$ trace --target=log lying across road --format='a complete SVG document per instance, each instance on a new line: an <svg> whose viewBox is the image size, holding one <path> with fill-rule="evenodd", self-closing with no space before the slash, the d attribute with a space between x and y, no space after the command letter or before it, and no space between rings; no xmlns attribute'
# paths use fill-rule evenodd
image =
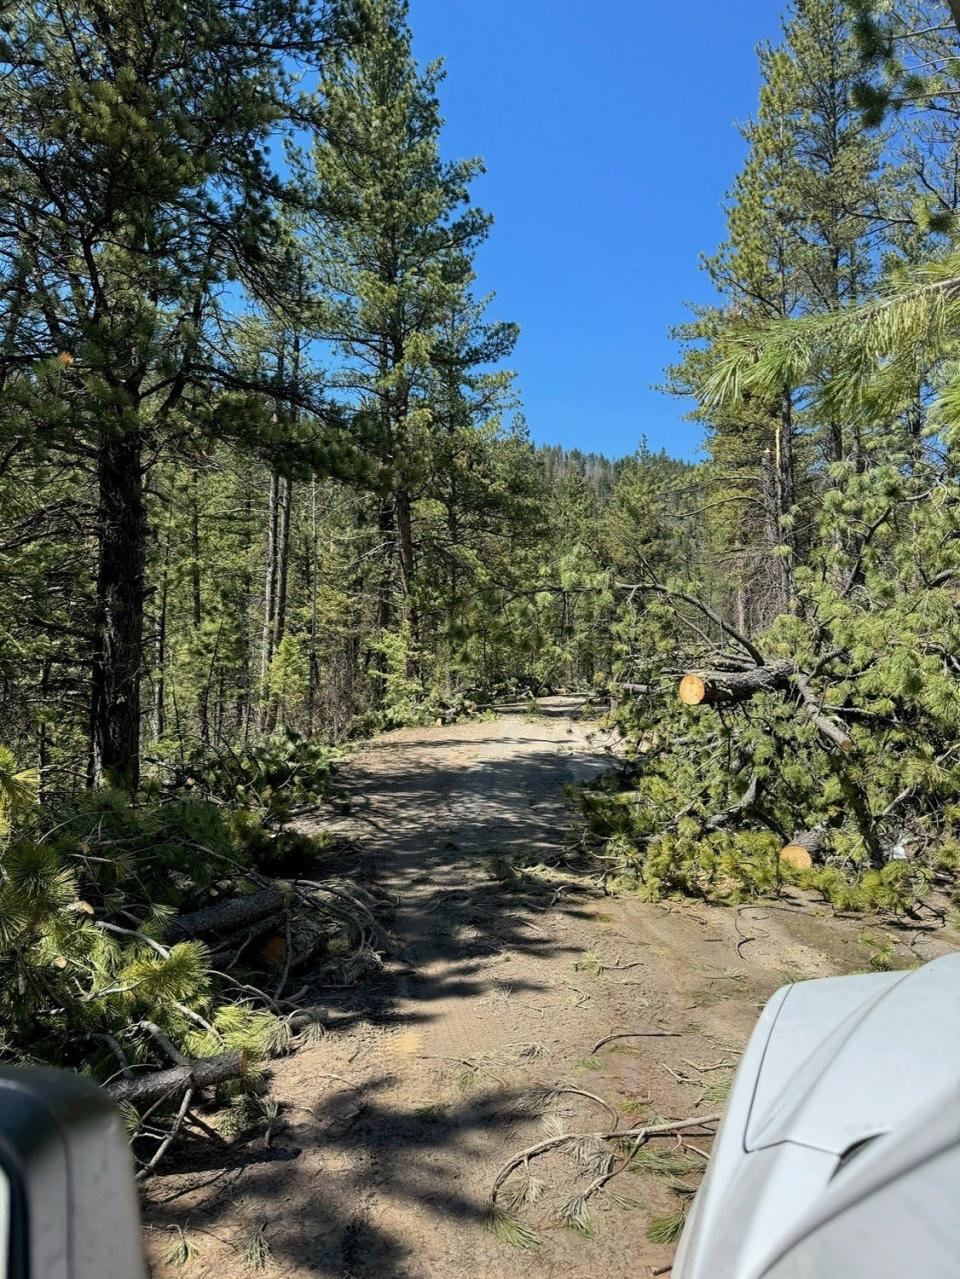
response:
<svg viewBox="0 0 960 1279"><path fill-rule="evenodd" d="M229 898L190 914L180 916L172 920L167 928L167 937L172 940L200 938L221 932L229 932L282 914L288 905L288 899L279 887L271 886L246 895Z"/></svg>

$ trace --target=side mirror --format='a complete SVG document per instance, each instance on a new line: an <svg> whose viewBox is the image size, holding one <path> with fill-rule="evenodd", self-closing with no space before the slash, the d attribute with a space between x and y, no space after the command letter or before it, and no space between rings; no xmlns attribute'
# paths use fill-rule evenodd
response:
<svg viewBox="0 0 960 1279"><path fill-rule="evenodd" d="M120 1114L108 1097L90 1080L68 1072L44 1068L0 1067L0 1279L146 1279L139 1206L131 1152Z"/></svg>

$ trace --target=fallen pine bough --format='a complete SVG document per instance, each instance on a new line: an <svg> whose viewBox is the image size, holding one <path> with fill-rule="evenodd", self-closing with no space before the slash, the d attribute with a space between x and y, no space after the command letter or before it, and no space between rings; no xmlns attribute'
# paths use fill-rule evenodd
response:
<svg viewBox="0 0 960 1279"><path fill-rule="evenodd" d="M169 1068L117 1080L106 1086L106 1090L115 1102L135 1105L152 1103L168 1097L179 1096L187 1090L194 1091L213 1087L246 1074L249 1063L248 1054L238 1050L219 1054L213 1057L187 1061Z"/></svg>

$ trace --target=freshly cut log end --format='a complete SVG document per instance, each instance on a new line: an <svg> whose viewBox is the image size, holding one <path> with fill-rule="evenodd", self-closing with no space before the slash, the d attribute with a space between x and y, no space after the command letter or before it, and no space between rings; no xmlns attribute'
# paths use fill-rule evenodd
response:
<svg viewBox="0 0 960 1279"><path fill-rule="evenodd" d="M823 843L823 829L815 829L796 834L791 841L780 851L780 860L799 870L811 869Z"/></svg>
<svg viewBox="0 0 960 1279"><path fill-rule="evenodd" d="M813 859L810 852L799 844L788 844L780 852L780 861L798 870L807 870L813 867Z"/></svg>
<svg viewBox="0 0 960 1279"><path fill-rule="evenodd" d="M793 668L788 665L759 666L742 670L710 670L686 673L680 682L679 695L682 703L691 706L704 704L712 706L737 705L763 693L782 692L788 687Z"/></svg>
<svg viewBox="0 0 960 1279"><path fill-rule="evenodd" d="M686 705L700 705L706 697L706 682L696 674L688 673L680 680L679 691L680 701Z"/></svg>

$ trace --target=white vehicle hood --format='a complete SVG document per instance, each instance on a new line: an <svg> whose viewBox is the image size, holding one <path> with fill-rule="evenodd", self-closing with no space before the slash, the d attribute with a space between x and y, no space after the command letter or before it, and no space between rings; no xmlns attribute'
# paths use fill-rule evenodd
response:
<svg viewBox="0 0 960 1279"><path fill-rule="evenodd" d="M744 1145L749 1151L790 1141L840 1156L863 1140L896 1129L928 1099L954 1088L960 1068L960 958L959 954L906 973L895 973L799 983L789 989L766 1047L750 1111Z"/></svg>
<svg viewBox="0 0 960 1279"><path fill-rule="evenodd" d="M796 983L777 992L767 1004L744 1054L704 1180L688 1219L674 1267L674 1279L757 1279L807 1220L826 1210L864 1160L883 1159L885 1141L895 1141L936 1098L956 1097L960 1073L960 954L952 954L914 971L851 976Z"/></svg>

